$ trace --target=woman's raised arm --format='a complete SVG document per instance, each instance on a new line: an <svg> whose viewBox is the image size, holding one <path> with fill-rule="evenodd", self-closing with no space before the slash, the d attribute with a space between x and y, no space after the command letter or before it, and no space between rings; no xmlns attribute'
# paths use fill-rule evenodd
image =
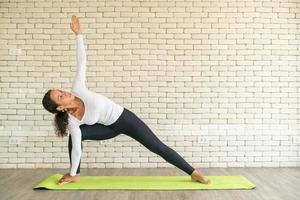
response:
<svg viewBox="0 0 300 200"><path fill-rule="evenodd" d="M71 27L72 31L76 34L76 51L77 65L77 69L76 74L74 78L72 86L72 90L83 87L85 88L86 72L86 53L84 45L83 36L81 33L81 31L80 24L78 19L74 14L71 19Z"/></svg>

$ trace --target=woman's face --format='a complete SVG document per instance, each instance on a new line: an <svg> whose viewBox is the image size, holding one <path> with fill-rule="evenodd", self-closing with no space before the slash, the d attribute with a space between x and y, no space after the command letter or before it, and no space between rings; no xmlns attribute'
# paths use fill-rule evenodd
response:
<svg viewBox="0 0 300 200"><path fill-rule="evenodd" d="M58 105L58 109L60 110L65 108L67 106L71 104L71 103L75 98L75 97L72 93L65 91L53 88L52 90L51 88L50 98Z"/></svg>

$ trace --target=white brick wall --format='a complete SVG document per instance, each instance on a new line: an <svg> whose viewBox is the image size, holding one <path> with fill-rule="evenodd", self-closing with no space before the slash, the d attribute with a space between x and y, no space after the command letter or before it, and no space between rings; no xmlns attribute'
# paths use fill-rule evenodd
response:
<svg viewBox="0 0 300 200"><path fill-rule="evenodd" d="M162 141L178 152L194 167L273 167L300 166L300 145L293 142L294 136L300 136L300 64L299 40L300 1L296 0L274 1L211 1L158 0L154 1L75 1L70 2L42 1L34 2L3 0L0 4L0 90L0 168L69 168L69 161L67 149L67 137L61 139L55 136L52 115L42 108L41 100L44 94L51 86L70 91L71 82L76 70L76 64L74 35L69 26L70 18L74 13L81 20L87 51L87 86L92 90L100 93L130 109L143 119ZM104 145L97 141L83 141L82 168L141 167L174 167L127 136L121 135L112 139L112 144ZM21 49L22 53L18 55L9 55L11 48ZM21 144L9 144L9 139L19 139ZM209 143L197 143L204 138Z"/></svg>

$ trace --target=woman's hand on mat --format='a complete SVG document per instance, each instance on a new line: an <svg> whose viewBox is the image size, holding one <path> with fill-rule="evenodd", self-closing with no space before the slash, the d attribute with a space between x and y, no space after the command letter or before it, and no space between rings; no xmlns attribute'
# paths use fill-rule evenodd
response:
<svg viewBox="0 0 300 200"><path fill-rule="evenodd" d="M68 173L64 175L58 182L59 185L64 184L71 182L79 182L80 180L80 174L76 174L75 176L70 176L70 174Z"/></svg>
<svg viewBox="0 0 300 200"><path fill-rule="evenodd" d="M78 19L74 14L71 19L71 21L70 25L73 32L77 35L81 33L80 24Z"/></svg>
<svg viewBox="0 0 300 200"><path fill-rule="evenodd" d="M71 173L66 173L65 176L64 174L62 178L64 178L71 175L69 174Z"/></svg>

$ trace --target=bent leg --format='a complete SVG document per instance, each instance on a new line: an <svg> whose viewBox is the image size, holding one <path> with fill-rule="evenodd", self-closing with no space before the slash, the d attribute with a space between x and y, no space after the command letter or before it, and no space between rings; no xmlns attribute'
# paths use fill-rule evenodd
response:
<svg viewBox="0 0 300 200"><path fill-rule="evenodd" d="M87 140L104 140L109 139L115 137L121 133L118 133L112 129L102 124L98 123L95 124L91 125L85 125L87 124L80 125L81 132L82 138L81 144L81 148L83 151L82 141ZM68 147L70 164L72 163L71 161L72 143L71 135L69 135ZM80 170L81 158L77 169L77 174L80 173Z"/></svg>
<svg viewBox="0 0 300 200"><path fill-rule="evenodd" d="M105 140L113 138L120 134L116 131L105 125L98 123L95 124L91 125L84 124L80 125L81 132L82 134L82 141L87 140Z"/></svg>

